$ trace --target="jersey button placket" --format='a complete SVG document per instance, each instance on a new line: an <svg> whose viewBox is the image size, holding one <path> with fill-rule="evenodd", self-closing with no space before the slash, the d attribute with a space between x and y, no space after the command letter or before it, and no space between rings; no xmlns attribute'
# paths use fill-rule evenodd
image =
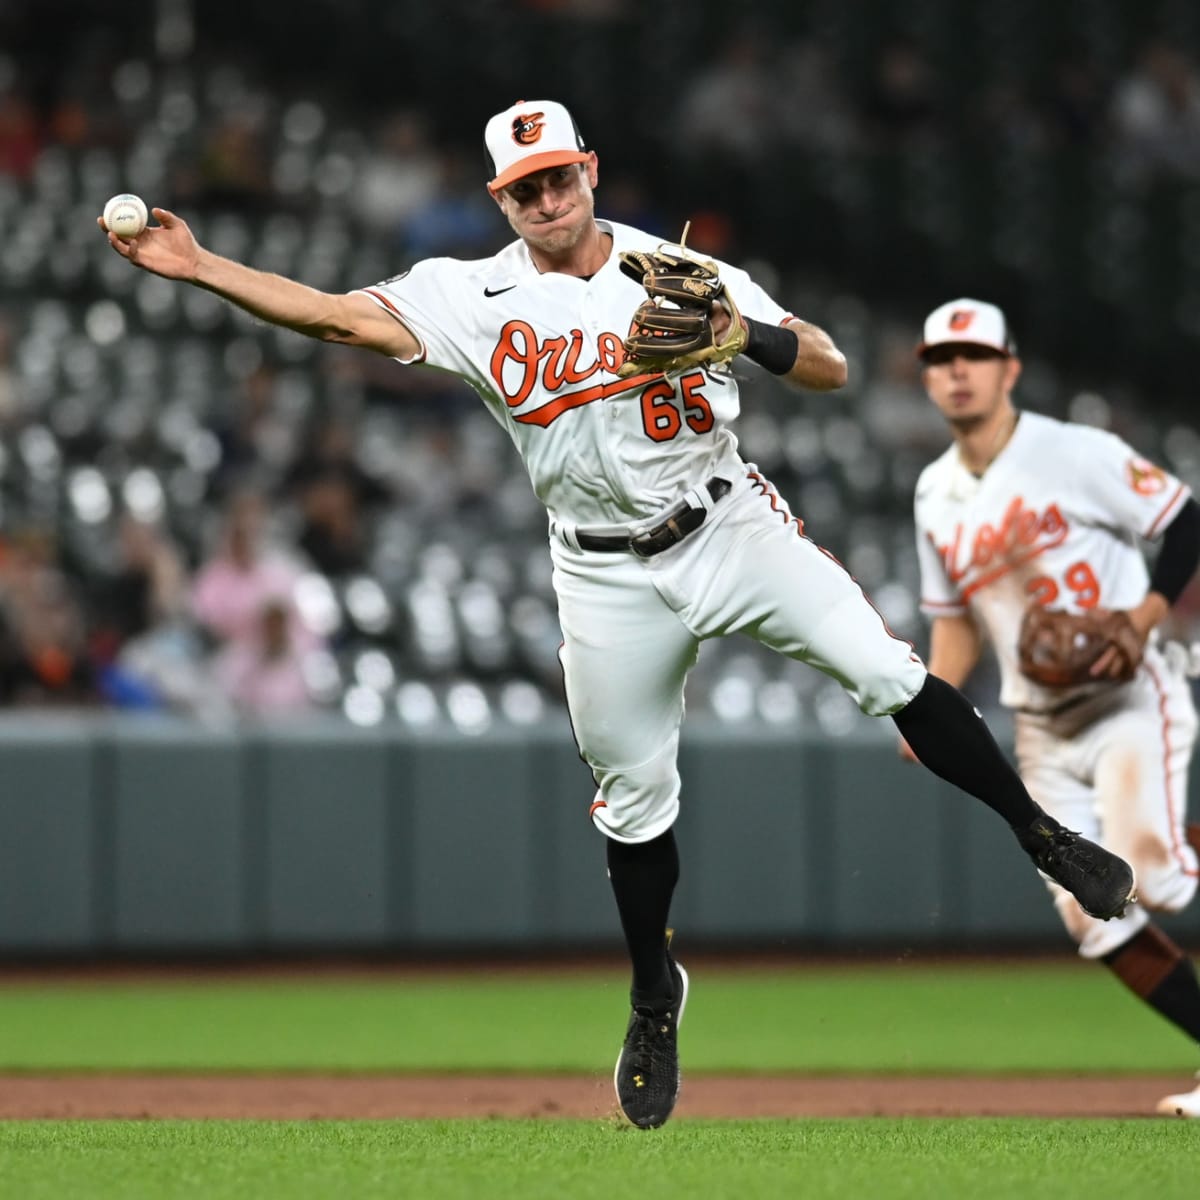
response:
<svg viewBox="0 0 1200 1200"><path fill-rule="evenodd" d="M599 340L602 329L601 323L595 315L596 303L596 296L589 286L585 293L583 301L584 325L588 333L592 345L599 347ZM617 416L614 406L610 403L608 397L603 397L602 402L610 420ZM602 367L602 375L612 375L610 371Z"/></svg>

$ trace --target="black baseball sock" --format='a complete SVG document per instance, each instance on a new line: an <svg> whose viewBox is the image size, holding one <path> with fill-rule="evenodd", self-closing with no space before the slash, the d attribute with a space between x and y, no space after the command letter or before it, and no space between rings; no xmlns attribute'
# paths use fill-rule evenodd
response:
<svg viewBox="0 0 1200 1200"><path fill-rule="evenodd" d="M984 802L1014 827L1022 830L1045 813L1031 797L1013 767L1004 756L978 711L959 690L930 673L921 690L906 707L893 715L894 722L920 761L937 775Z"/></svg>
<svg viewBox="0 0 1200 1200"><path fill-rule="evenodd" d="M607 842L607 859L609 875L632 964L632 1004L660 1008L672 1001L674 987L667 964L666 933L671 901L679 875L679 859L673 829L645 843L623 843L609 838Z"/></svg>
<svg viewBox="0 0 1200 1200"><path fill-rule="evenodd" d="M1200 1043L1200 985L1193 964L1176 944L1154 924L1149 924L1119 947L1101 959L1124 984L1147 1004L1195 1040Z"/></svg>

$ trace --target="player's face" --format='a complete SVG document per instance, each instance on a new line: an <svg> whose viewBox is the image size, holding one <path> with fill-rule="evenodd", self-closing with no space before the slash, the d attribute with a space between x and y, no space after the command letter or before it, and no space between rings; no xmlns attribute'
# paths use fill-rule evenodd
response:
<svg viewBox="0 0 1200 1200"><path fill-rule="evenodd" d="M521 178L501 190L496 199L515 233L530 245L548 255L559 256L570 251L591 228L594 214L593 189L597 181L595 154L587 162L548 168Z"/></svg>
<svg viewBox="0 0 1200 1200"><path fill-rule="evenodd" d="M967 344L943 344L929 349L924 356L922 375L927 394L951 425L966 429L985 423L1010 402L1010 395L1020 371L1020 361L984 347Z"/></svg>

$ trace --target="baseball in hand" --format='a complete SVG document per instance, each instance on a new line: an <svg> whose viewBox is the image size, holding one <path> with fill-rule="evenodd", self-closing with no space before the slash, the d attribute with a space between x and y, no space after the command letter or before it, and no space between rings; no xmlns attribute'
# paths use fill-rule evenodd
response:
<svg viewBox="0 0 1200 1200"><path fill-rule="evenodd" d="M139 196L132 194L118 194L109 199L104 208L103 217L106 228L124 241L138 236L145 228L148 220L147 206Z"/></svg>

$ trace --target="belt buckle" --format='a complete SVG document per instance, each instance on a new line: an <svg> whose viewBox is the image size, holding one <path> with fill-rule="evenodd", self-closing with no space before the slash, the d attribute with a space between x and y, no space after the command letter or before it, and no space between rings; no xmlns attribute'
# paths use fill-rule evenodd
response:
<svg viewBox="0 0 1200 1200"><path fill-rule="evenodd" d="M653 542L654 535L664 527L659 526L643 530L630 536L629 549L636 556L643 559L651 557L658 552L659 548Z"/></svg>
<svg viewBox="0 0 1200 1200"><path fill-rule="evenodd" d="M630 539L630 548L633 553L642 558L649 558L681 542L693 530L681 528L678 522L689 510L670 514L666 519L650 529L643 531ZM637 546L640 540L644 548Z"/></svg>
<svg viewBox="0 0 1200 1200"><path fill-rule="evenodd" d="M709 510L704 507L696 507L685 501L673 510L657 525L630 535L630 551L640 558L649 558L679 543L706 522ZM714 504L732 488L728 481L717 477L702 486ZM680 523L689 515L693 520L685 529Z"/></svg>

